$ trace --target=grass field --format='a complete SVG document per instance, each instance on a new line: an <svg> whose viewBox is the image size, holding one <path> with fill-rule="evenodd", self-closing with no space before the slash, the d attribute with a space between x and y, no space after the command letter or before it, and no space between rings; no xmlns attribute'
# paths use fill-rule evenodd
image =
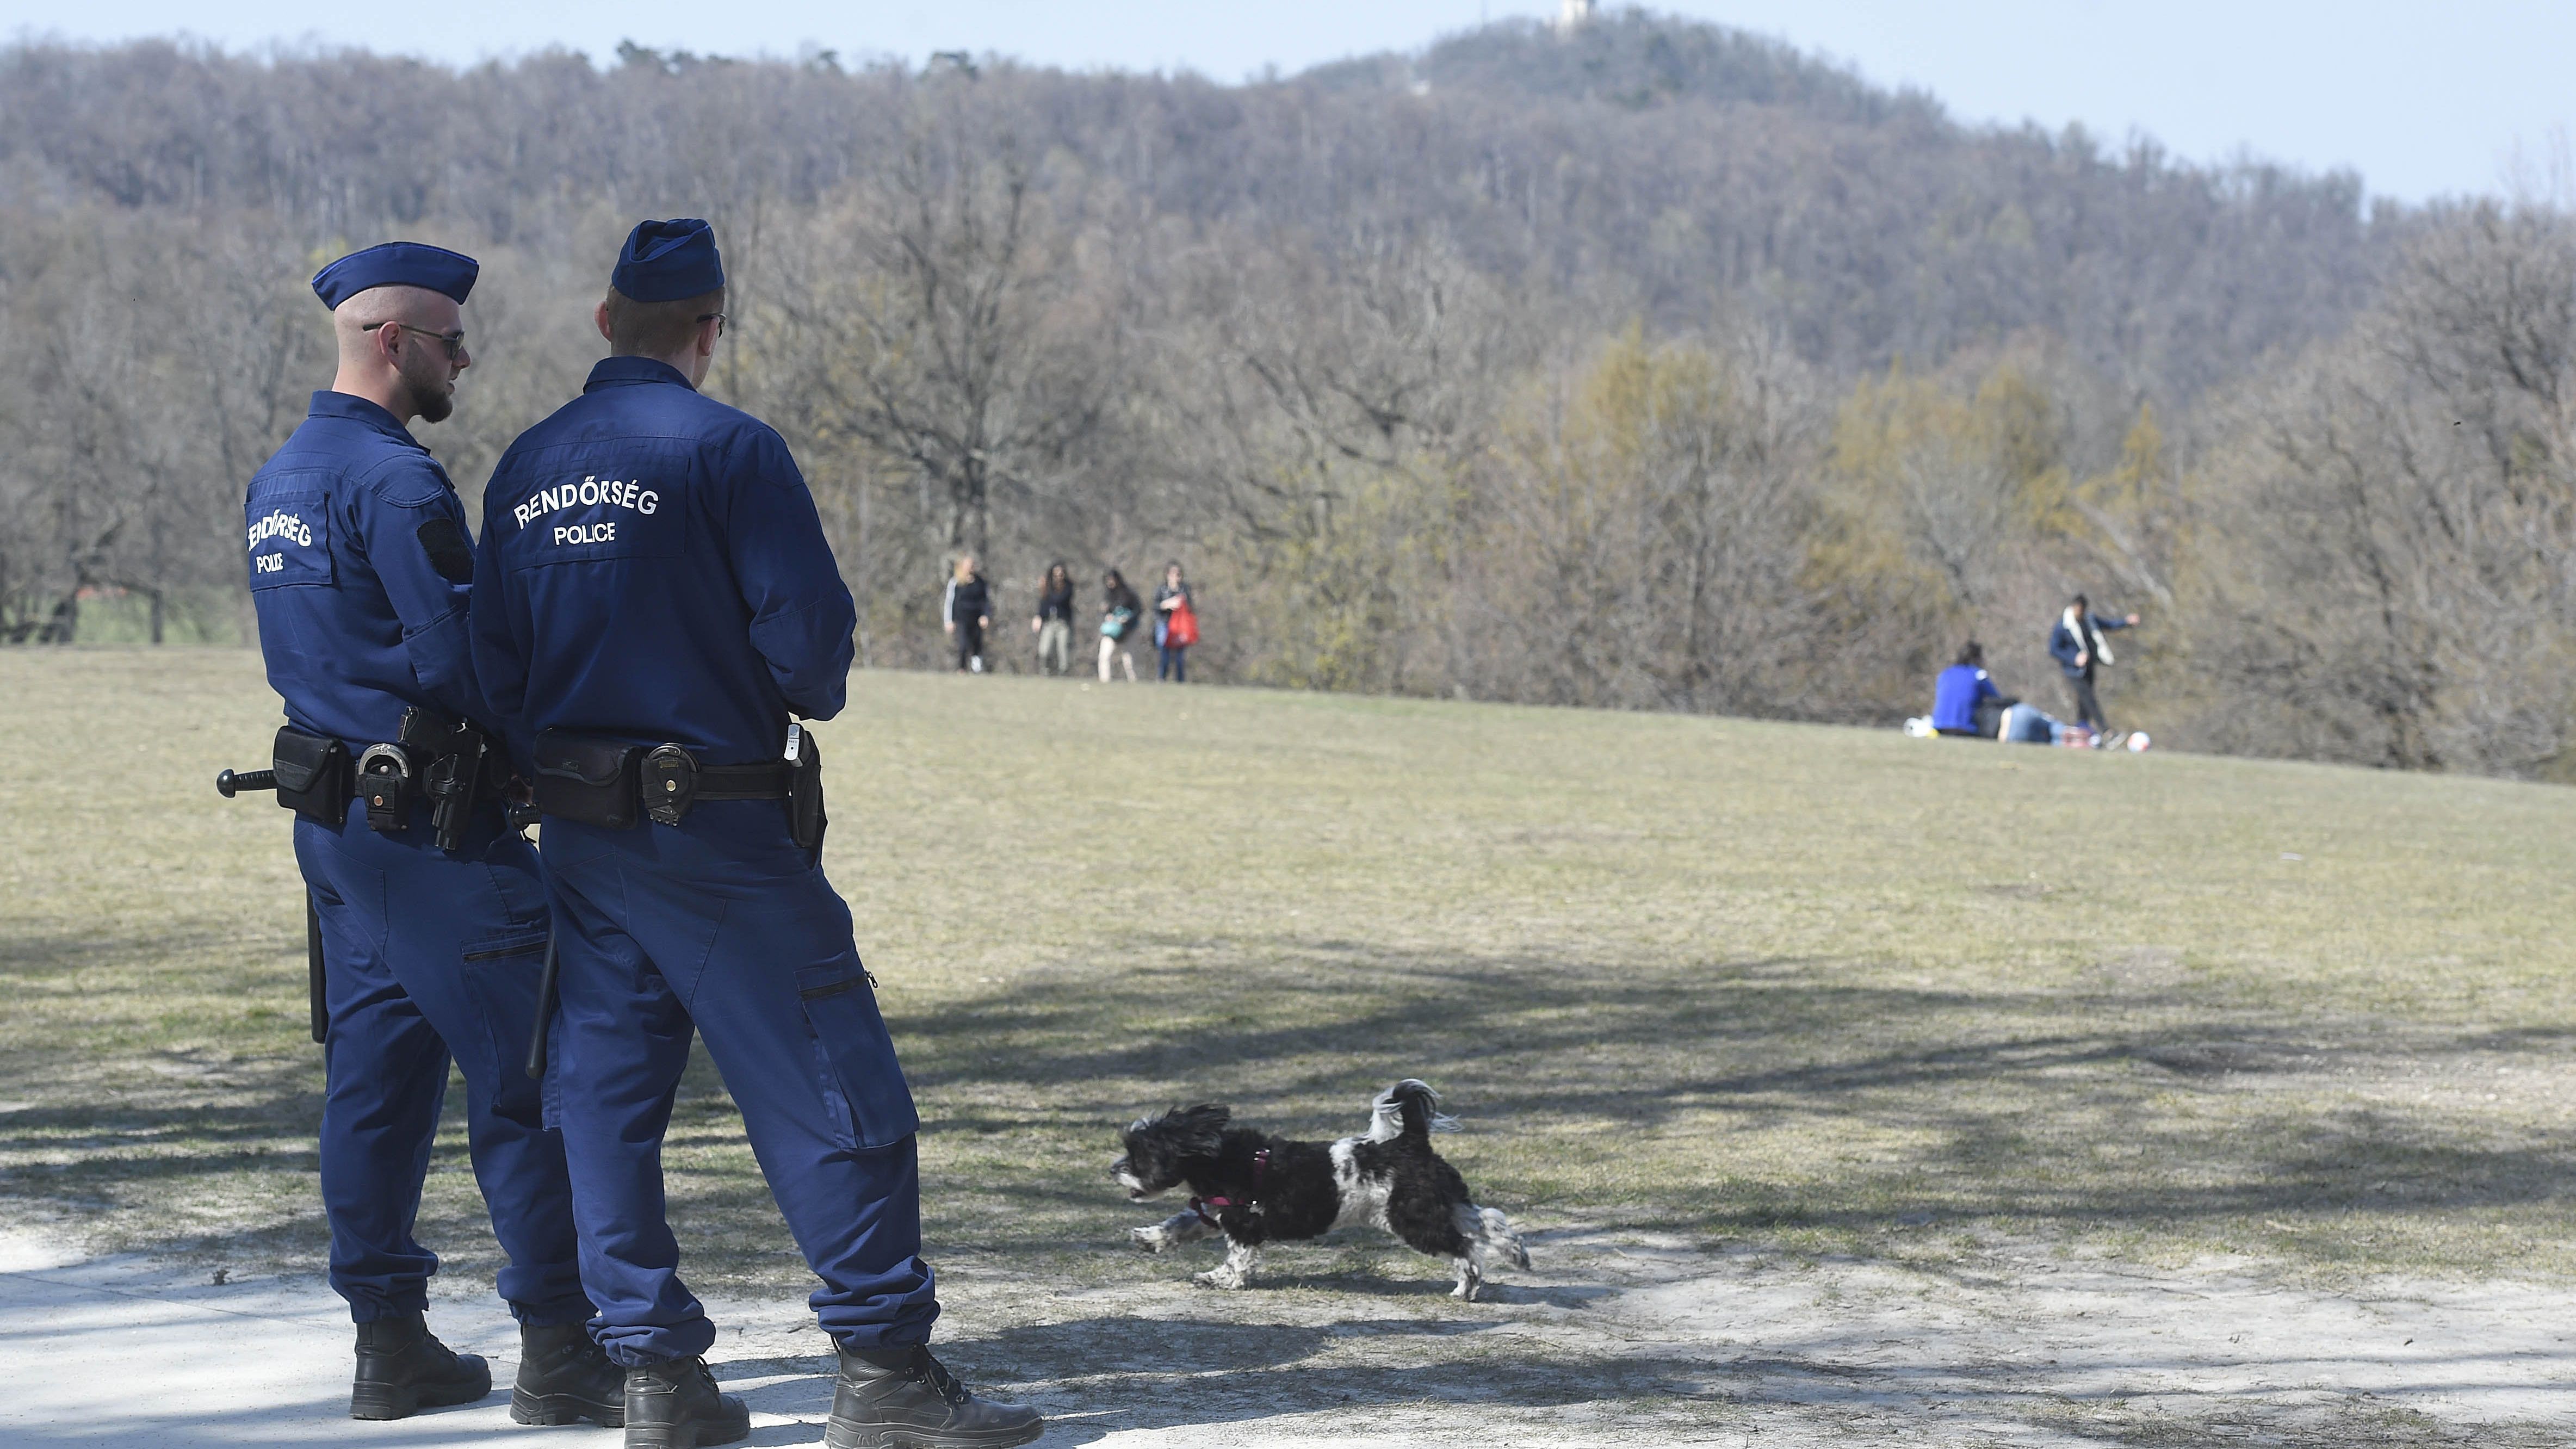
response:
<svg viewBox="0 0 2576 1449"><path fill-rule="evenodd" d="M829 852L923 1109L926 1211L937 1252L967 1278L1104 1286L1178 1271L1125 1248L1137 1212L1104 1179L1115 1127L1144 1107L1212 1097L1261 1124L1322 1136L1358 1130L1370 1094L1402 1074L1434 1081L1468 1129L1441 1144L1484 1198L1542 1231L1649 1234L1686 1247L1927 1270L2009 1250L2171 1268L2217 1260L2316 1289L2387 1275L2556 1283L2575 1278L2576 1065L2569 1060L2576 790L2184 756L2104 756L1788 725L1223 690L863 673L824 739L835 821ZM322 1244L311 1180L319 1053L303 1040L301 920L284 811L213 795L215 769L260 763L276 706L248 652L0 651L0 881L0 1214L114 1247L309 1270ZM700 1287L763 1294L806 1283L713 1073L695 1069L672 1135L675 1213ZM454 1134L438 1157L422 1235L464 1273L488 1272L493 1249ZM1438 1266L1356 1234L1281 1260L1317 1292L1438 1276Z"/></svg>

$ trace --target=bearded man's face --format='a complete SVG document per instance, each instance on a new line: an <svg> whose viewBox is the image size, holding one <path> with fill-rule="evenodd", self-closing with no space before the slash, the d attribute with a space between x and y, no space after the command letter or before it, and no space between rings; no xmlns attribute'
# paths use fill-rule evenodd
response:
<svg viewBox="0 0 2576 1449"><path fill-rule="evenodd" d="M413 331L408 339L403 354L401 373L416 415L428 422L437 424L452 414L455 380L462 369L448 358L443 341L427 331Z"/></svg>

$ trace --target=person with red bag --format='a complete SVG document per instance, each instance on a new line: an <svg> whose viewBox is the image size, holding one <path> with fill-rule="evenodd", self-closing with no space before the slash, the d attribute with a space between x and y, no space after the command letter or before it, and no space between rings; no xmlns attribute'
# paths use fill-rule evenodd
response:
<svg viewBox="0 0 2576 1449"><path fill-rule="evenodd" d="M1159 655L1158 680L1186 683L1186 650L1198 641L1199 631L1190 593L1179 561L1167 563L1165 583L1158 588L1155 598L1157 615L1156 634Z"/></svg>

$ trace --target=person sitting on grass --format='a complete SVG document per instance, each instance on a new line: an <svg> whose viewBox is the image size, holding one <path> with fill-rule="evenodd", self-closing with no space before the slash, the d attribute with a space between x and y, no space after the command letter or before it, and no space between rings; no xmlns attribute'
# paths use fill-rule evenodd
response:
<svg viewBox="0 0 2576 1449"><path fill-rule="evenodd" d="M1935 733L1948 736L1994 738L2001 712L2020 701L2002 694L1985 671L1982 644L1973 640L1967 642L1952 666L1943 670L1936 679L1935 701L1931 719Z"/></svg>
<svg viewBox="0 0 2576 1449"><path fill-rule="evenodd" d="M2096 738L2093 732L2081 724L2063 721L2026 702L2014 702L2002 710L1995 735L1999 741L2081 748L2091 748Z"/></svg>

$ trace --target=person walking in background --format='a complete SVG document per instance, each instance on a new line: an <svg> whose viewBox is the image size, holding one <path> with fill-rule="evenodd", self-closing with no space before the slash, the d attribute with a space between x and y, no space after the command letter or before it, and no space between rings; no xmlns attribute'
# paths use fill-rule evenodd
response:
<svg viewBox="0 0 2576 1449"><path fill-rule="evenodd" d="M944 628L955 644L957 671L984 672L983 639L991 620L991 594L972 553L958 557L944 593L942 611Z"/></svg>
<svg viewBox="0 0 2576 1449"><path fill-rule="evenodd" d="M1935 701L1930 723L1940 735L1987 738L1995 736L2001 712L2020 701L2002 694L1987 673L1981 644L1971 639L1963 648L1953 665L1943 670L1936 680Z"/></svg>
<svg viewBox="0 0 2576 1449"><path fill-rule="evenodd" d="M1167 563L1165 581L1157 590L1154 603L1156 614L1155 636L1158 649L1158 681L1167 679L1174 683L1186 683L1186 650L1198 640L1198 628L1189 588L1184 581L1182 567L1178 561Z"/></svg>
<svg viewBox="0 0 2576 1449"><path fill-rule="evenodd" d="M2124 618L2104 619L2090 613L2087 597L2075 594L2051 632L2048 649L2061 666L2078 721L2090 728L2097 748L2114 742L2096 695L2096 669L2114 662L2105 634L2136 625L2141 617L2133 612Z"/></svg>
<svg viewBox="0 0 2576 1449"><path fill-rule="evenodd" d="M1098 660L1098 678L1104 684L1111 682L1113 656L1124 665L1127 680L1132 683L1137 680L1132 654L1132 638L1142 622L1144 608L1142 599L1127 583L1119 570L1112 568L1105 572L1103 580L1103 601Z"/></svg>
<svg viewBox="0 0 2576 1449"><path fill-rule="evenodd" d="M1043 582L1032 627L1038 638L1038 652L1041 671L1052 676L1059 676L1070 672L1074 587L1067 565L1060 560L1050 564Z"/></svg>

